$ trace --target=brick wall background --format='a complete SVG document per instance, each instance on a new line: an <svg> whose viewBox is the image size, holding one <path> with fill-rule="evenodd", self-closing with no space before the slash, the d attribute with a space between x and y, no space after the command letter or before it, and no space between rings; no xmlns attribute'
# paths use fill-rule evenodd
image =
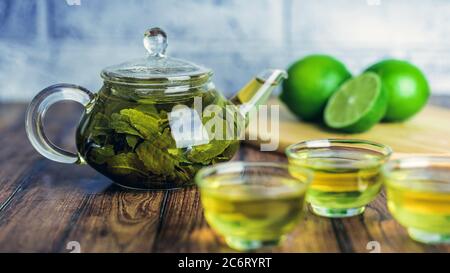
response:
<svg viewBox="0 0 450 273"><path fill-rule="evenodd" d="M98 73L103 67L145 55L141 40L145 29L152 26L161 26L169 35L168 54L201 63L216 70L215 84L229 96L260 70L269 67L285 67L294 60L307 54L319 52L330 54L344 61L355 74L380 58L393 57L408 59L423 69L427 75L435 94L450 94L450 28L450 1L445 0L226 0L27 0L0 0L0 101L28 101L41 89L51 84L65 82L80 84L94 91L98 90L102 83Z"/></svg>

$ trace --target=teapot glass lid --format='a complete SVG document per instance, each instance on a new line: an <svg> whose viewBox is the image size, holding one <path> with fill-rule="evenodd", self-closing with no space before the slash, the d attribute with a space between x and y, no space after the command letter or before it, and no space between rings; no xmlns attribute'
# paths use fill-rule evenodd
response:
<svg viewBox="0 0 450 273"><path fill-rule="evenodd" d="M108 67L101 72L101 75L106 81L127 84L173 85L180 85L187 84L193 81L198 83L207 81L212 74L211 70L202 66L183 60L169 57L165 54L168 43L167 35L161 28L153 28L145 31L143 42L148 53L145 58L129 61L121 64Z"/></svg>

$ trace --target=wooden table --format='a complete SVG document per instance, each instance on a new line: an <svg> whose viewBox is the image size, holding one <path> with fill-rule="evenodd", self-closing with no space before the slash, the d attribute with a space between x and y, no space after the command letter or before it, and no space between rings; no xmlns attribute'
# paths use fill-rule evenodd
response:
<svg viewBox="0 0 450 273"><path fill-rule="evenodd" d="M42 157L31 147L25 135L24 124L25 104L0 104L0 252L69 252L73 241L78 242L82 252L231 252L212 231L204 220L198 192L196 188L175 191L139 192L125 191L111 184L109 180L87 166L67 165L53 162ZM369 252L368 245L379 243L382 252L450 252L450 246L428 246L410 241L404 229L388 214L384 191L367 209L362 216L345 219L327 219L316 216L307 211L302 222L283 246L271 250L275 252ZM57 144L67 147L73 147L74 137L74 126L79 116L80 109L71 104L57 106L50 114L47 124L48 132ZM234 160L261 161L286 161L282 155L271 153L262 153L250 146L243 146ZM442 105L442 99L438 97L435 101Z"/></svg>

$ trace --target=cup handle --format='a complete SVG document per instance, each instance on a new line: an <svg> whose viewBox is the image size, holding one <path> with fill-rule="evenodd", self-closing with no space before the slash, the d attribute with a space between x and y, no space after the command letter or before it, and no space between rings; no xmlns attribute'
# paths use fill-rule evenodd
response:
<svg viewBox="0 0 450 273"><path fill-rule="evenodd" d="M27 109L25 125L26 125L26 132L29 139L34 148L42 155L51 160L63 163L73 164L80 162L80 157L76 154L58 147L49 140L45 134L43 122L45 115L50 106L58 102L65 100L74 101L80 103L85 107L94 99L94 95L88 90L80 86L69 84L58 84L46 88L40 92L32 101Z"/></svg>

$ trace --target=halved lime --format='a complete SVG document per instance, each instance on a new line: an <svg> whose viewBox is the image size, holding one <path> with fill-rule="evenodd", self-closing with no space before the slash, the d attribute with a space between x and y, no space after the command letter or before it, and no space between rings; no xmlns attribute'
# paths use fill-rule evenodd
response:
<svg viewBox="0 0 450 273"><path fill-rule="evenodd" d="M342 131L352 133L357 133L365 131L371 128L383 118L387 108L387 95L382 86L381 80L378 75L372 72L368 72L345 82L333 95L329 100L325 109L324 118L326 125L332 128Z"/></svg>

